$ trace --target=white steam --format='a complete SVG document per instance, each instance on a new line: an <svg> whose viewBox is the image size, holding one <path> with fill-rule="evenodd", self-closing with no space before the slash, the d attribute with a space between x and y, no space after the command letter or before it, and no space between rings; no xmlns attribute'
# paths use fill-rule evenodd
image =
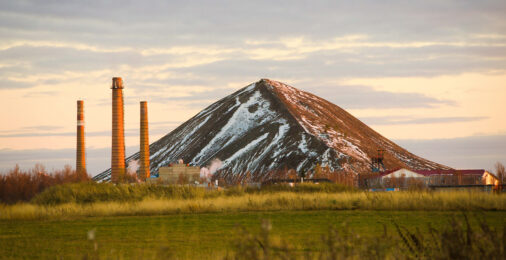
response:
<svg viewBox="0 0 506 260"><path fill-rule="evenodd" d="M200 178L205 179L209 182L210 180L211 182L212 177L216 172L218 170L222 167L222 161L216 158L217 159L213 159L210 164L206 167L202 167L200 171Z"/></svg>
<svg viewBox="0 0 506 260"><path fill-rule="evenodd" d="M128 174L133 175L131 174L136 174L138 169L139 169L140 165L139 166L139 161L137 160L131 160L128 164L127 170Z"/></svg>

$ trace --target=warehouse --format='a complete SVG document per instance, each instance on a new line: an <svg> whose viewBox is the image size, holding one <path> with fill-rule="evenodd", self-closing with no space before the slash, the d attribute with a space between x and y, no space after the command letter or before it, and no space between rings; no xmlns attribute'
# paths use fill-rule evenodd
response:
<svg viewBox="0 0 506 260"><path fill-rule="evenodd" d="M189 164L185 164L181 158L177 163L168 165L167 167L160 167L158 171L158 177L153 176L147 180L151 183L176 184L195 184L200 182L200 167L196 166L190 166Z"/></svg>
<svg viewBox="0 0 506 260"><path fill-rule="evenodd" d="M397 188L404 189L412 187L426 187L449 186L460 187L458 186L481 185L486 184L487 180L491 179L492 174L484 170L412 170L404 168L385 172L367 179L367 184L369 188Z"/></svg>

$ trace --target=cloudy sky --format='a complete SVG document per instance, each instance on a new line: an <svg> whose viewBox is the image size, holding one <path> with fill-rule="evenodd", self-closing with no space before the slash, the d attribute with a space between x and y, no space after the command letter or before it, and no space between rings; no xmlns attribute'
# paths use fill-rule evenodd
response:
<svg viewBox="0 0 506 260"><path fill-rule="evenodd" d="M88 168L93 176L110 165L111 95L110 86L112 76L122 76L125 83L127 153L132 153L138 149L139 100L148 100L151 142L156 140L210 104L238 89L262 78L277 80L321 96L346 109L382 134L417 154L452 167L492 169L496 161L506 161L506 1L501 1L343 1L50 1L0 0L0 171L5 171L17 164L27 168L40 161L50 169L75 164L75 138L76 100L84 99L87 137Z"/></svg>

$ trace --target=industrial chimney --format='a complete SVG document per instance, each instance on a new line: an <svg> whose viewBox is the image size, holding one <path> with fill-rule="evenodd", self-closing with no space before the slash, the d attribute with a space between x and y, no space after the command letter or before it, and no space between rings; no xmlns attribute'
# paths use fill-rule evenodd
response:
<svg viewBox="0 0 506 260"><path fill-rule="evenodd" d="M120 182L124 179L125 171L125 153L124 130L124 120L123 89L123 85L122 78L118 77L114 77L112 80L112 100L113 104L112 111L112 145L111 168L111 181L114 183Z"/></svg>
<svg viewBox="0 0 506 260"><path fill-rule="evenodd" d="M141 180L145 180L150 177L150 162L149 139L148 122L147 101L141 101L140 104L140 171L139 173Z"/></svg>
<svg viewBox="0 0 506 260"><path fill-rule="evenodd" d="M79 175L86 172L85 156L85 148L84 125L84 104L83 100L78 100L77 103L77 133L76 156L76 171Z"/></svg>

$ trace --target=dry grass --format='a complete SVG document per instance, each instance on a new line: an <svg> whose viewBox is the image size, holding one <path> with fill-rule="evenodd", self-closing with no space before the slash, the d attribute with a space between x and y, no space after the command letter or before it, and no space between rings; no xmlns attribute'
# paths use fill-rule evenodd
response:
<svg viewBox="0 0 506 260"><path fill-rule="evenodd" d="M256 194L244 194L236 196L223 196L207 198L173 199L155 199L149 198L136 202L98 202L85 204L71 203L44 206L25 203L13 205L0 205L0 219L10 220L19 219L61 219L92 216L125 216L191 213L232 212L257 211L303 210L406 210L445 211L506 210L506 194L496 195L479 192L461 192L408 192L386 193L350 192L336 193L299 193L287 192Z"/></svg>

